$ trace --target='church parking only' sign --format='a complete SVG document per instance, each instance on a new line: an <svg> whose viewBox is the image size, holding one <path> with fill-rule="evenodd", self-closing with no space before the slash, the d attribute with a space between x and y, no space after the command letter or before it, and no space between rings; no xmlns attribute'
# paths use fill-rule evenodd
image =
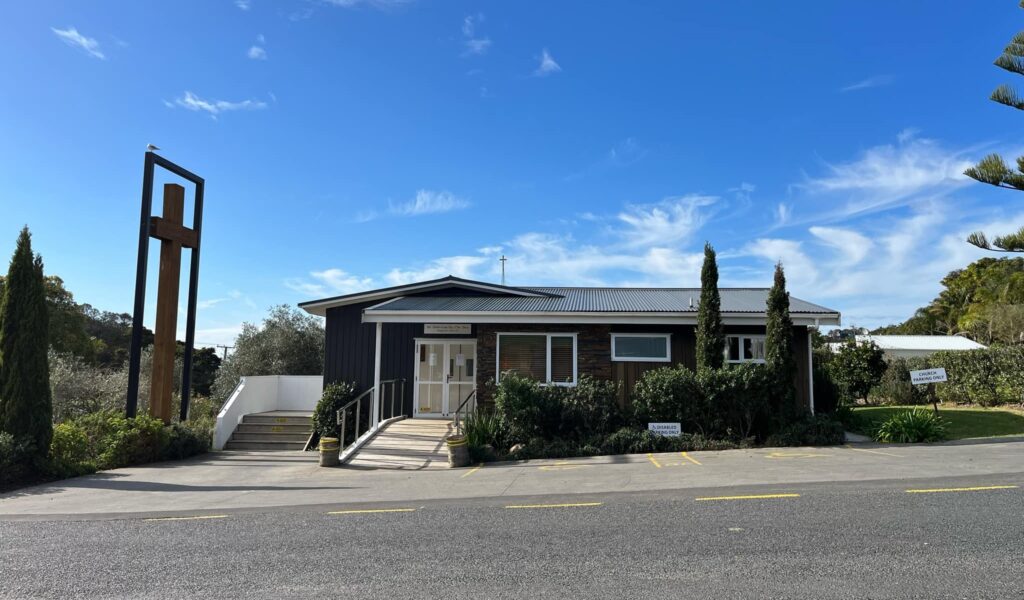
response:
<svg viewBox="0 0 1024 600"><path fill-rule="evenodd" d="M943 382L947 382L947 375L944 368L933 368L935 369L914 370L910 370L911 384L927 384Z"/></svg>

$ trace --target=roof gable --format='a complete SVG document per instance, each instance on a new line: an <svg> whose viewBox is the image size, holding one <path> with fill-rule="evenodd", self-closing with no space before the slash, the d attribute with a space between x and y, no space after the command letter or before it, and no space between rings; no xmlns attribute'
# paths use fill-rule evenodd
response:
<svg viewBox="0 0 1024 600"><path fill-rule="evenodd" d="M381 301L402 297L434 296L447 292L452 296L493 296L541 298L554 296L553 294L538 290L499 285L449 276L439 279L372 290L299 303L299 307L312 314L324 316L329 308L376 300Z"/></svg>

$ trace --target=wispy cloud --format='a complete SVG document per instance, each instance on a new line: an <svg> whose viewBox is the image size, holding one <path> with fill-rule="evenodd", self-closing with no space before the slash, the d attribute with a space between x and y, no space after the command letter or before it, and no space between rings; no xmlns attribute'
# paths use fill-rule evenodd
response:
<svg viewBox="0 0 1024 600"><path fill-rule="evenodd" d="M901 205L925 195L930 196L945 195L969 182L962 172L974 163L962 151L949 149L932 140L903 137L904 141L900 145L886 144L869 148L854 160L826 165L827 174L808 178L802 183L795 185L794 189L815 195L828 194L834 197L828 205L838 207L826 215L819 213L813 218L843 218Z"/></svg>
<svg viewBox="0 0 1024 600"><path fill-rule="evenodd" d="M477 36L477 30L480 24L485 20L485 16L481 12L476 15L466 16L463 21L462 28L462 32L464 39L463 43L466 49L463 55L482 55L489 49L492 43L489 37L483 36Z"/></svg>
<svg viewBox="0 0 1024 600"><path fill-rule="evenodd" d="M251 7L251 0L235 0L235 6L241 10L248 11Z"/></svg>
<svg viewBox="0 0 1024 600"><path fill-rule="evenodd" d="M540 57L538 67L534 70L534 75L538 77L545 77L562 71L561 67L554 59L549 52L547 48L544 48Z"/></svg>
<svg viewBox="0 0 1024 600"><path fill-rule="evenodd" d="M247 53L248 58L256 60L266 60L267 56L265 49L259 46L251 46Z"/></svg>
<svg viewBox="0 0 1024 600"><path fill-rule="evenodd" d="M244 110L258 110L267 108L267 104L263 101L251 99L235 102L220 100L205 100L189 91L185 91L183 96L175 99L173 103L165 101L165 105L171 107L178 106L193 111L204 112L215 118L220 114L224 112Z"/></svg>
<svg viewBox="0 0 1024 600"><path fill-rule="evenodd" d="M565 181L573 181L590 175L603 169L612 168L622 168L630 166L644 159L648 153L647 148L641 146L635 138L629 137L614 144L601 159L581 170L563 177Z"/></svg>
<svg viewBox="0 0 1024 600"><path fill-rule="evenodd" d="M689 195L680 197L667 199L655 204L637 205L629 205L617 215L617 219L623 226L614 231L630 247L648 246L663 247L675 246L687 240L704 225L709 215L705 208L714 204L719 200L716 196Z"/></svg>
<svg viewBox="0 0 1024 600"><path fill-rule="evenodd" d="M56 36L68 45L79 49L91 56L98 59L105 60L106 56L100 49L99 43L93 38L87 37L79 33L75 27L70 27L64 30L55 28L50 28Z"/></svg>
<svg viewBox="0 0 1024 600"><path fill-rule="evenodd" d="M468 208L471 203L456 196L450 192L446 191L418 190L415 198L403 203L389 205L389 214L406 217L448 212Z"/></svg>
<svg viewBox="0 0 1024 600"><path fill-rule="evenodd" d="M322 296L330 294L347 294L373 288L375 284L373 278L356 276L338 268L330 268L322 271L314 271L308 274L312 280L306 280L299 278L293 278L285 281L286 287L306 295L315 296Z"/></svg>
<svg viewBox="0 0 1024 600"><path fill-rule="evenodd" d="M367 7L382 10L393 9L413 2L415 0L323 0L324 3L345 8Z"/></svg>
<svg viewBox="0 0 1024 600"><path fill-rule="evenodd" d="M863 90L887 85L891 84L895 79L889 75L877 75L847 85L840 88L840 92L846 93L847 92Z"/></svg>

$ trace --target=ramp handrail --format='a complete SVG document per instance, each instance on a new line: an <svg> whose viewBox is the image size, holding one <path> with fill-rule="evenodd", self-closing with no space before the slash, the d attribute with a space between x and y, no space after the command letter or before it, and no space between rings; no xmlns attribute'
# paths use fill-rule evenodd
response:
<svg viewBox="0 0 1024 600"><path fill-rule="evenodd" d="M337 411L336 419L339 426L339 446L343 451L346 446L345 442L347 418L350 408L355 404L355 423L354 440L358 440L360 436L361 416L361 407L362 401L366 396L374 393L379 388L375 386L367 389L354 399L348 402ZM401 387L399 409L404 405L404 377L395 379L383 380L379 383L381 391L390 384L391 390L391 409L389 418L396 417L395 392L395 387ZM377 403L378 410L374 412L371 405L371 421L376 414L377 422L368 424L367 431L376 428L379 423L383 419L384 393L374 394L373 401Z"/></svg>
<svg viewBox="0 0 1024 600"><path fill-rule="evenodd" d="M465 408L466 418L471 411L468 405L471 399L475 398L477 391L475 387L458 406L454 413L454 428L456 433L460 434L464 433L462 429L462 420L461 415L464 408ZM475 401L474 403L474 409L475 407Z"/></svg>

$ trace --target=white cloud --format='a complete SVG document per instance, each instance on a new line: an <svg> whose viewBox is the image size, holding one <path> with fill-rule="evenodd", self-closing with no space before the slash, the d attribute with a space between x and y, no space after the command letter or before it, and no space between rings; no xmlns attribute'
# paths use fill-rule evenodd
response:
<svg viewBox="0 0 1024 600"><path fill-rule="evenodd" d="M251 0L235 0L235 6L244 11L248 11L251 7Z"/></svg>
<svg viewBox="0 0 1024 600"><path fill-rule="evenodd" d="M864 79L840 88L840 91L844 93L888 85L892 83L894 79L891 75L879 75Z"/></svg>
<svg viewBox="0 0 1024 600"><path fill-rule="evenodd" d="M327 4L345 8L369 7L381 10L396 8L409 3L414 0L322 0Z"/></svg>
<svg viewBox="0 0 1024 600"><path fill-rule="evenodd" d="M182 97L175 99L173 106L170 102L164 101L165 105L172 107L175 105L189 110L205 112L214 117L224 112L242 110L257 110L266 108L267 106L265 102L257 100L246 100L238 102L232 102L220 100L205 100L192 93L191 91L186 91Z"/></svg>
<svg viewBox="0 0 1024 600"><path fill-rule="evenodd" d="M388 207L390 213L397 216L416 216L428 214L443 213L466 208L470 206L469 202L446 191L418 190L414 199L400 204L392 204Z"/></svg>
<svg viewBox="0 0 1024 600"><path fill-rule="evenodd" d="M419 268L402 269L394 268L386 274L385 279L388 285L399 285L444 277L450 275L466 278L473 278L477 268L489 260L479 256L450 256L436 259Z"/></svg>
<svg viewBox="0 0 1024 600"><path fill-rule="evenodd" d="M617 229L616 233L622 238L628 247L674 245L688 240L694 232L703 226L708 216L702 209L715 203L718 199L712 196L689 195L683 197L667 199L657 204L639 205L630 205L616 217L626 226Z"/></svg>
<svg viewBox="0 0 1024 600"><path fill-rule="evenodd" d="M544 48L540 57L538 66L534 72L534 75L540 77L547 76L561 71L562 69L558 63L553 58L549 52L548 49Z"/></svg>
<svg viewBox="0 0 1024 600"><path fill-rule="evenodd" d="M106 57L100 49L99 43L93 38L87 37L81 34L73 26L63 30L55 28L50 28L56 36L68 45L79 49L91 56L105 61Z"/></svg>
<svg viewBox="0 0 1024 600"><path fill-rule="evenodd" d="M298 279L290 279L285 281L285 285L293 290L309 296L343 295L374 288L375 283L372 278L353 275L339 268L330 268L322 271L314 271L309 274L313 281Z"/></svg>
<svg viewBox="0 0 1024 600"><path fill-rule="evenodd" d="M784 203L779 203L776 208L775 213L775 226L781 226L786 225L790 220L792 216L792 208L788 205Z"/></svg>
<svg viewBox="0 0 1024 600"><path fill-rule="evenodd" d="M809 232L823 243L837 250L844 257L843 264L848 265L854 265L860 263L868 254L874 245L872 241L858 232L847 229L817 226L809 227Z"/></svg>
<svg viewBox="0 0 1024 600"><path fill-rule="evenodd" d="M479 24L485 20L485 16L481 12L476 15L471 15L464 17L461 30L464 38L463 43L466 49L463 55L482 55L489 49L492 43L489 37L476 35Z"/></svg>
<svg viewBox="0 0 1024 600"><path fill-rule="evenodd" d="M267 54L264 48L257 46L251 46L247 53L248 58L256 60L266 60Z"/></svg>
<svg viewBox="0 0 1024 600"><path fill-rule="evenodd" d="M794 187L812 194L838 194L841 207L825 217L847 217L900 205L924 195L942 196L969 182L963 171L974 163L961 152L950 150L931 140L904 137L905 142L898 146L888 144L871 147L853 161L826 165L829 174L820 177L810 178Z"/></svg>

